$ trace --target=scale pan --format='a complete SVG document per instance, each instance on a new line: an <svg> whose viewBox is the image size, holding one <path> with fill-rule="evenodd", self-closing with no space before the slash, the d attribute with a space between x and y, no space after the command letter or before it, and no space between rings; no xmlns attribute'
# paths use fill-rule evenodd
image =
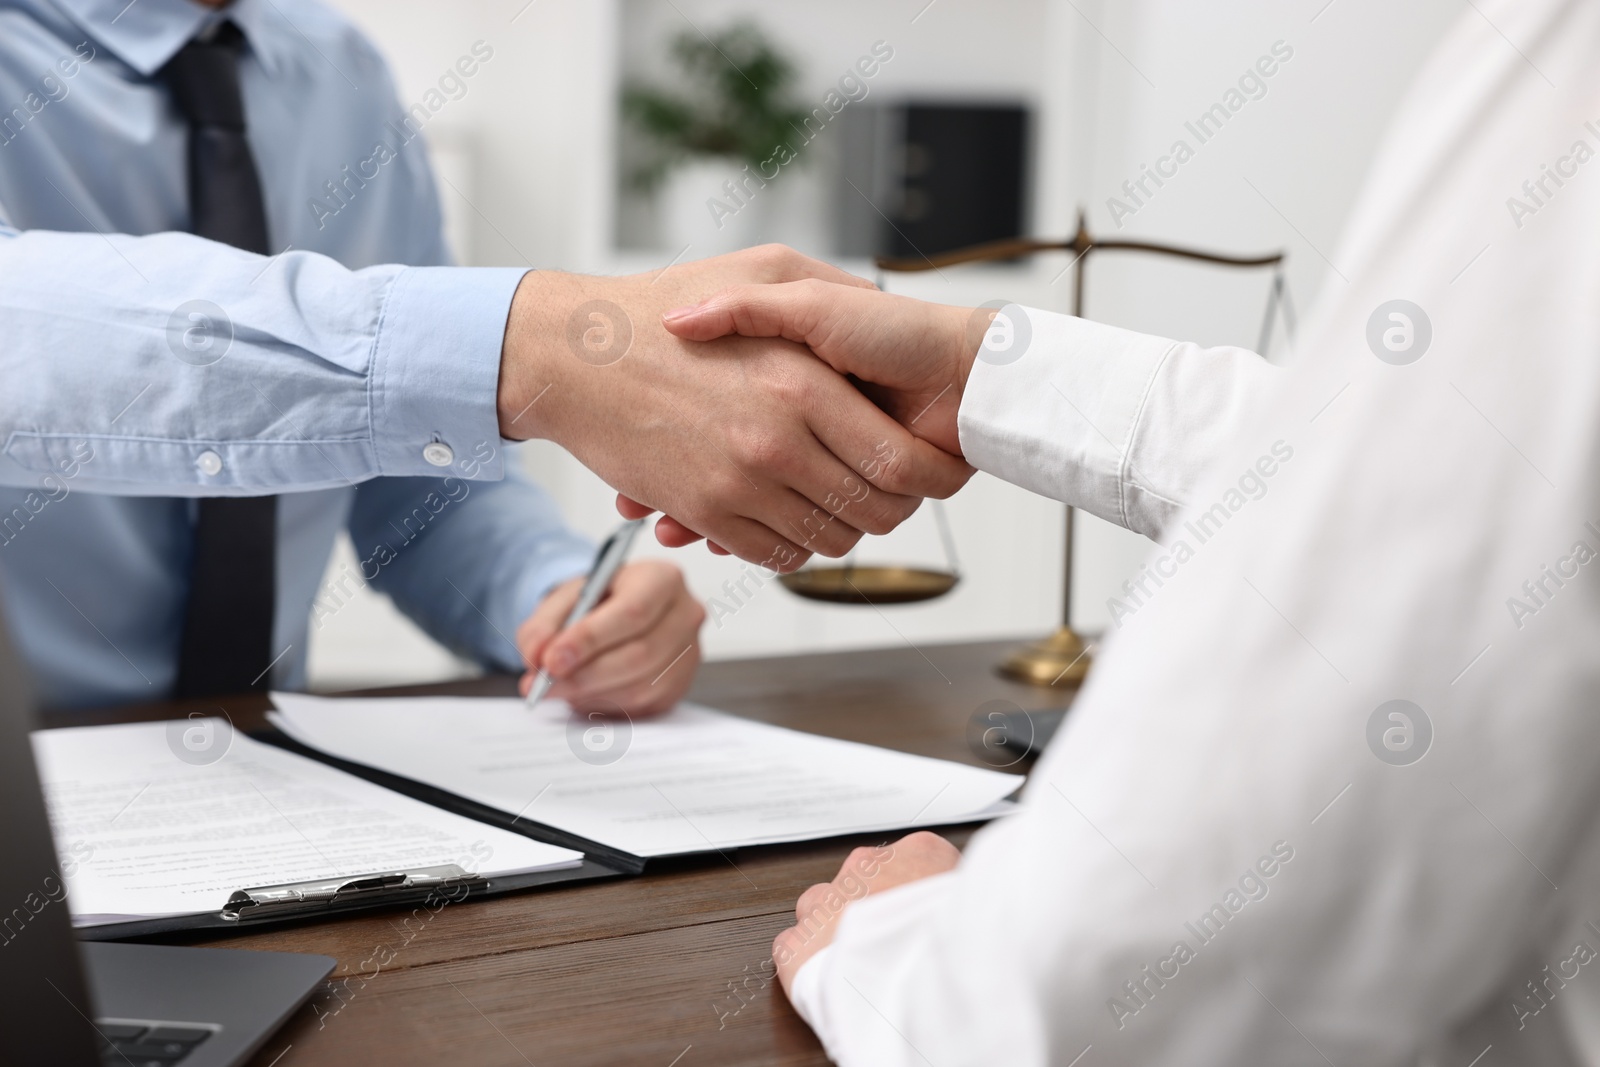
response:
<svg viewBox="0 0 1600 1067"><path fill-rule="evenodd" d="M858 566L854 567L811 567L781 576L779 580L791 592L806 599L839 604L888 604L921 602L937 598L951 591L960 579L955 573L918 568L894 566Z"/></svg>

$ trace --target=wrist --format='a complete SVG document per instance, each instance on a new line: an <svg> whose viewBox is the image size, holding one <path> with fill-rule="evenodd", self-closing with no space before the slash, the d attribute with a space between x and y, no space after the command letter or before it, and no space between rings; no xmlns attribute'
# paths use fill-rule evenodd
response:
<svg viewBox="0 0 1600 1067"><path fill-rule="evenodd" d="M497 395L497 412L501 436L511 440L553 437L552 417L558 405L545 403L549 394L557 391L560 372L566 369L562 358L565 330L563 308L568 313L581 303L582 280L575 276L532 269L524 275L514 295L508 317L503 345Z"/></svg>
<svg viewBox="0 0 1600 1067"><path fill-rule="evenodd" d="M951 327L947 332L953 342L953 351L950 358L953 370L954 390L958 406L984 340L998 310L993 308L979 308L975 309L951 308L952 318Z"/></svg>
<svg viewBox="0 0 1600 1067"><path fill-rule="evenodd" d="M953 456L962 457L958 425L958 417L966 385L993 312L950 306L940 306L935 351L939 353L939 365L944 368L938 393L921 413L913 412L913 421L909 428L919 437Z"/></svg>

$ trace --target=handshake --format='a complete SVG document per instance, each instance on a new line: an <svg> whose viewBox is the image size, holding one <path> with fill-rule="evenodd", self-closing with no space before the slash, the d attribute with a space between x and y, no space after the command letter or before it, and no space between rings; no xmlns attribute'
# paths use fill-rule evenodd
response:
<svg viewBox="0 0 1600 1067"><path fill-rule="evenodd" d="M924 497L948 498L974 473L962 458L956 420L967 378L994 312L929 304L881 293L868 282L781 246L765 246L644 275L610 278L530 271L518 289L507 324L497 399L501 434L508 439L546 438L560 444L619 492L618 509L629 519L662 512L655 534L672 548L706 539L710 548L782 573L795 570L813 554L844 556L865 533L886 534L913 513Z"/></svg>

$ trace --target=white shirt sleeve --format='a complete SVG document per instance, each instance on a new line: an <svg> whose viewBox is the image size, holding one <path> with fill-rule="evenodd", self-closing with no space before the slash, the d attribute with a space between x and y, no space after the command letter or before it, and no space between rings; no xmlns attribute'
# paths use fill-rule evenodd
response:
<svg viewBox="0 0 1600 1067"><path fill-rule="evenodd" d="M826 1024L823 1014L827 1005L822 994L823 976L831 951L831 946L825 946L804 963L791 980L788 996L797 1014L826 1042L826 1035L832 1032L834 1028ZM837 1059L836 1055L824 1046L832 1059Z"/></svg>
<svg viewBox="0 0 1600 1067"><path fill-rule="evenodd" d="M1190 502L1196 482L1238 432L1246 414L1272 390L1283 373L1249 350L1177 342L1059 314L1008 304L973 365L959 413L960 441L968 462L986 472L1160 541L1177 511Z"/></svg>

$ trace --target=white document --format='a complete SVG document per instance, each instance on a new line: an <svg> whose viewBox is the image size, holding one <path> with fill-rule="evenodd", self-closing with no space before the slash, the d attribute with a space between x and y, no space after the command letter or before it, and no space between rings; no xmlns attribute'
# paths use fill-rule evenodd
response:
<svg viewBox="0 0 1600 1067"><path fill-rule="evenodd" d="M191 719L173 723L160 722L38 731L31 735L75 924L82 926L136 919L218 912L235 890L317 879L358 876L454 863L475 874L489 876L577 866L582 855L446 812L302 756L269 746L232 731L223 720ZM203 738L221 757L185 748L185 739Z"/></svg>
<svg viewBox="0 0 1600 1067"><path fill-rule="evenodd" d="M666 715L630 723L579 719L564 702L546 701L532 711L516 698L326 698L274 693L274 723L299 742L339 757L404 776L636 856L649 857L970 821L997 814L995 805L1022 785L1022 777L789 730L685 704Z"/></svg>

